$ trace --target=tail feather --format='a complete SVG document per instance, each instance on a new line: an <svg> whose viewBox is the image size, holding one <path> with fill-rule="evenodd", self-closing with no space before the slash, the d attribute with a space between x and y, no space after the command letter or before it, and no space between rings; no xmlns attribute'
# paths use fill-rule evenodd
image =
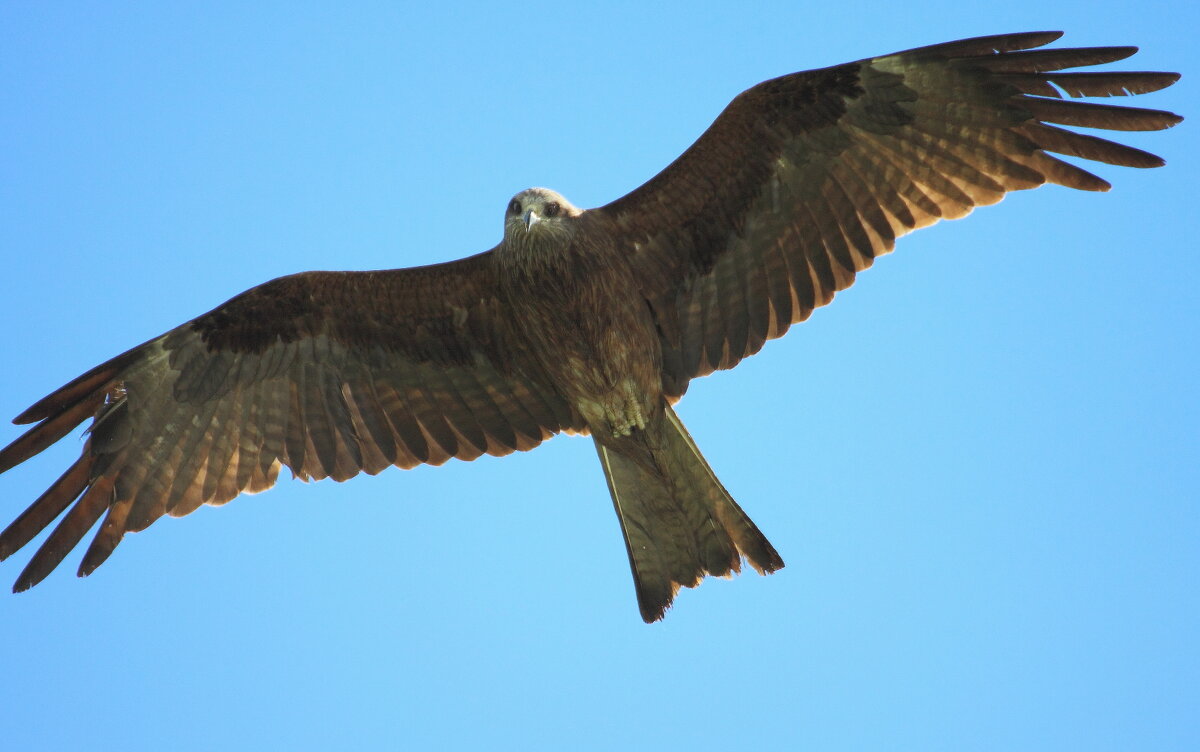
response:
<svg viewBox="0 0 1200 752"><path fill-rule="evenodd" d="M665 404L663 415L625 441L595 443L625 539L642 618L648 623L661 619L680 587L695 587L705 575L726 576L740 571L743 556L760 573L767 574L785 566L777 552L720 483L673 410Z"/></svg>

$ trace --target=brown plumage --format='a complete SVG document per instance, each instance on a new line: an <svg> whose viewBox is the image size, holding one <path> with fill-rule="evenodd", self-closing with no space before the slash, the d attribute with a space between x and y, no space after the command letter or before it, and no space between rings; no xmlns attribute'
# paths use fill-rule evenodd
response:
<svg viewBox="0 0 1200 752"><path fill-rule="evenodd" d="M1063 125L1119 130L1161 130L1181 120L1161 111L1066 101L1065 97L1139 94L1171 85L1176 73L1058 71L1120 60L1136 51L1130 47L1035 50L1061 35L1043 31L964 40L769 80L740 94L691 148L649 182L611 204L584 212L546 188L523 191L509 203L502 242L488 253L422 268L356 273L313 272L273 280L88 372L30 407L14 421L37 424L0 452L0 473L19 464L92 418L80 459L0 535L0 559L6 558L64 515L16 581L17 592L40 582L103 516L78 572L86 576L108 557L126 532L142 530L164 514L179 515L272 486L284 465L301 478L342 480L364 472L530 449L559 431L592 434L624 533L643 619L660 619L679 587L739 570L743 558L763 574L784 566L779 556L717 479L671 408L693 378L733 366L827 302L906 233L1047 182L1085 190L1107 190L1108 183L1049 152L1119 165L1153 168L1163 161L1143 151L1057 127Z"/></svg>

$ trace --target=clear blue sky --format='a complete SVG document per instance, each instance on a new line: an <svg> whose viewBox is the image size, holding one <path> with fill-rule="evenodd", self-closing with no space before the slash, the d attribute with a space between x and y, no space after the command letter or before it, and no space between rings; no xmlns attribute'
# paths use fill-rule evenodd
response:
<svg viewBox="0 0 1200 752"><path fill-rule="evenodd" d="M1102 196L1045 188L907 238L829 307L737 369L696 382L678 409L717 472L789 564L773 577L744 576L683 592L665 622L648 627L639 620L621 536L590 441L561 437L528 454L310 485L295 482L132 535L92 578L75 580L76 554L44 584L20 596L0 595L1 726L5 749L655 749L1172 750L1200 748L1200 471L1195 193L1199 169L1195 119L1171 131L1126 139L1168 158L1165 170L1098 169L1116 188ZM1072 45L1141 44L1131 68L1184 71L1180 85L1134 103L1198 116L1198 14L1191 3L957 2L616 5L584 12L562 3L324 9L297 3L6 3L0 6L0 351L5 419L81 371L272 277L303 270L393 268L456 258L494 245L508 197L528 185L551 185L584 207L605 203L645 181L687 147L737 91L775 75L972 35L1061 27ZM0 479L5 524L44 489L79 451L74 437ZM5 589L29 557L25 551L0 567Z"/></svg>

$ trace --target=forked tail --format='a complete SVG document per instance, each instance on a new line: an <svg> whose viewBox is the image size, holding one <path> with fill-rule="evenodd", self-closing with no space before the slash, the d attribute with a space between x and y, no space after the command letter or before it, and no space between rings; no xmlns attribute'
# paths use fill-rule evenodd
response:
<svg viewBox="0 0 1200 752"><path fill-rule="evenodd" d="M595 442L626 542L641 614L647 623L661 619L680 587L695 587L705 575L727 576L740 570L742 556L761 574L768 574L785 566L777 552L721 484L670 405L664 405L663 414L631 437L609 444Z"/></svg>

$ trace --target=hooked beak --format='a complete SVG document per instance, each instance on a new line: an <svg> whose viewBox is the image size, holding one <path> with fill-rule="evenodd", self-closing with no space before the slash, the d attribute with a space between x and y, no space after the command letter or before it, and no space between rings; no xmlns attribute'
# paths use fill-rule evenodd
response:
<svg viewBox="0 0 1200 752"><path fill-rule="evenodd" d="M528 232L536 222L540 221L540 218L532 208L524 213L524 220L525 228Z"/></svg>

